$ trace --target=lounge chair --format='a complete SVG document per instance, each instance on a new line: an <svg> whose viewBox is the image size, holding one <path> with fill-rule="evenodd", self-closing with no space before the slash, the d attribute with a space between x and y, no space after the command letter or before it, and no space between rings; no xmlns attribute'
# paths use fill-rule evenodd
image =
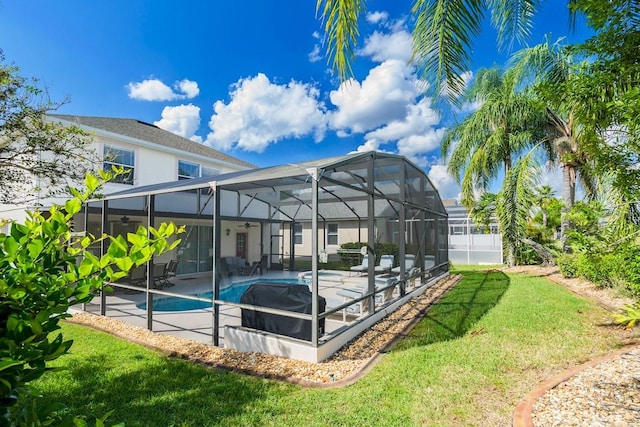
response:
<svg viewBox="0 0 640 427"><path fill-rule="evenodd" d="M375 282L376 291L385 288L384 290L375 294L374 300L377 307L393 299L393 295L396 288L397 281L397 277L376 277ZM337 291L337 295L342 296L345 302L351 300L356 300L366 294L368 285L365 281L354 278L345 278L342 282L346 285L354 285L355 287L343 288ZM370 310L368 298L348 306L346 312L350 314L363 314ZM343 312L343 318L347 314Z"/></svg>
<svg viewBox="0 0 640 427"><path fill-rule="evenodd" d="M435 265L435 256L433 255L426 255L424 258L425 265L424 266L425 270L428 270L434 267Z"/></svg>
<svg viewBox="0 0 640 427"><path fill-rule="evenodd" d="M375 273L383 273L388 271L392 269L394 261L394 256L392 255L382 255L379 264L375 266Z"/></svg>
<svg viewBox="0 0 640 427"><path fill-rule="evenodd" d="M405 257L405 275L409 275L408 274L415 265L415 260L416 258L414 254L406 254ZM400 274L400 266L396 266L391 269L392 273Z"/></svg>
<svg viewBox="0 0 640 427"><path fill-rule="evenodd" d="M364 255L362 262L360 265L358 265L350 267L350 271L362 273L368 271L368 255Z"/></svg>

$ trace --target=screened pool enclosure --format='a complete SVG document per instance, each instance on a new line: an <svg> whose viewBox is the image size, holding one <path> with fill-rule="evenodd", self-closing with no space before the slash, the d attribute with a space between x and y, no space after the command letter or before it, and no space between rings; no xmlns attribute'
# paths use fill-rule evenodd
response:
<svg viewBox="0 0 640 427"><path fill-rule="evenodd" d="M82 309L98 314L116 317L160 333L173 334L238 350L264 352L310 361L321 361L392 311L448 273L447 215L437 192L422 170L401 156L373 152L336 157L135 188L89 203L79 221L90 233L105 232L115 235L136 231L137 226L171 221L187 227L176 250L158 257L111 288ZM107 247L95 247L95 251L106 251Z"/></svg>

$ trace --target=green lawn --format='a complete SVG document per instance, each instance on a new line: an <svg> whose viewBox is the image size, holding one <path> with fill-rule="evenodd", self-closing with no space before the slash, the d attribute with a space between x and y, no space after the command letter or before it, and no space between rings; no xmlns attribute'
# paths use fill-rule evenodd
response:
<svg viewBox="0 0 640 427"><path fill-rule="evenodd" d="M464 270L465 279L449 292L404 339L364 378L352 386L333 389L313 389L206 368L181 360L176 360L105 334L72 324L64 324L63 332L76 340L71 353L56 363L68 369L50 374L37 383L47 397L65 402L77 413L99 416L114 408L108 423L123 421L129 426L290 425L294 426L361 425L508 426L515 404L541 380L572 365L617 347L619 342L612 330L600 325L608 319L602 309L543 279L523 275Z"/></svg>

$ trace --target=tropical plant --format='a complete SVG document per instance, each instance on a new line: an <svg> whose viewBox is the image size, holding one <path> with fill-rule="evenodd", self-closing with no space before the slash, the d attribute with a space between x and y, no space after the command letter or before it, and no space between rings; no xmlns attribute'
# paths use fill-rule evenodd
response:
<svg viewBox="0 0 640 427"><path fill-rule="evenodd" d="M534 92L545 105L547 120L543 129L555 153L554 159L560 164L562 175L562 197L563 205L561 219L561 240L564 253L570 249L566 241L566 234L571 225L566 214L575 202L576 184L580 180L588 197L593 197L595 183L593 162L583 148L584 128L576 118L572 104L566 102L566 93L571 90L571 85L581 68L575 60L571 50L559 42L550 43L548 37L545 42L534 47L522 49L514 54L510 61L510 69L518 76L518 80L530 84Z"/></svg>
<svg viewBox="0 0 640 427"><path fill-rule="evenodd" d="M637 167L640 151L640 64L638 60L638 47L640 43L640 4L635 0L613 0L604 2L595 0L574 0L575 10L584 12L589 26L595 30L595 34L576 48L590 60L572 84L572 90L567 93L567 101L573 103L576 115L585 125L591 137L585 147L594 158L600 171L612 173L613 184L623 196L624 200L630 204L628 212L634 215L628 219L638 224L638 207L634 206L640 198L640 171Z"/></svg>
<svg viewBox="0 0 640 427"><path fill-rule="evenodd" d="M472 0L415 0L411 12L415 26L413 30L413 61L421 71L423 76L431 81L431 88L434 94L440 94L445 84L451 100L455 101L465 88L465 82L462 75L470 69L473 39L479 34L486 13L490 12L492 24L497 31L498 44L500 48L509 50L513 49L514 42L523 43L530 35L534 15L541 2L537 0L493 0L484 2ZM327 41L328 60L341 79L346 81L351 75L351 64L357 45L359 19L366 8L366 0L317 0L316 8L324 25Z"/></svg>
<svg viewBox="0 0 640 427"><path fill-rule="evenodd" d="M465 94L466 99L479 100L481 104L478 110L470 114L460 123L449 129L442 142L443 157L448 157L448 170L461 184L461 202L468 207L472 207L475 203L476 194L486 192L491 184L503 174L506 182L516 161L533 147L547 149L549 157L553 155L545 144L541 142L540 125L545 119L545 112L541 103L527 93L518 90L517 74L505 72L499 67L480 70ZM500 217L502 211L506 214L514 208L528 216L527 208L519 209L513 201L506 201L503 196L501 203L506 210L497 209L504 241L507 246L507 260L511 266L515 260L515 249L524 224L522 215L515 217ZM516 173L512 175L514 182L525 176L521 164ZM516 197L518 191L508 193L509 197ZM527 164L534 159L533 155L528 157ZM507 193L501 192L504 197Z"/></svg>
<svg viewBox="0 0 640 427"><path fill-rule="evenodd" d="M73 231L73 218L113 174L100 171L99 177L88 174L85 178L86 191L71 189L73 197L60 206L53 206L46 212L29 212L25 224L12 223L9 234L0 234L0 424L20 425L26 415L38 417L38 423L25 421L26 425L48 425L60 417L60 406L46 402L44 407L34 409L37 393L28 384L50 370L47 364L68 352L72 344L71 340L65 340L61 333L54 334L59 327L60 320L70 317L69 307L90 301L98 292L109 290L104 285L125 276L131 268L148 262L153 256L172 249L178 244L179 240L169 243L168 238L182 231L172 223L147 228L141 227L124 237L97 236ZM89 246L104 241L109 241L108 249L104 255L98 257L89 252Z"/></svg>

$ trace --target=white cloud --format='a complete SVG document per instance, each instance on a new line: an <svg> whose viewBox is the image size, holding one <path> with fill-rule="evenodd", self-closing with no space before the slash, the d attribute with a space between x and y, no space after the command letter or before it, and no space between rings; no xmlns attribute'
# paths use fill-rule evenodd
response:
<svg viewBox="0 0 640 427"><path fill-rule="evenodd" d="M186 105L172 106L164 107L161 120L154 122L155 125L163 129L194 141L201 142L202 138L194 134L200 126L200 108L191 104Z"/></svg>
<svg viewBox="0 0 640 427"><path fill-rule="evenodd" d="M367 13L366 18L367 22L374 24L375 24L387 21L388 17L388 13L384 11L377 11L373 12Z"/></svg>
<svg viewBox="0 0 640 427"><path fill-rule="evenodd" d="M361 84L353 79L341 84L339 89L330 92L330 100L338 109L329 114L330 125L333 129L361 133L378 127L395 120L401 120L407 115L407 107L414 102L419 93L416 83L406 66L401 61L389 60L372 69Z"/></svg>
<svg viewBox="0 0 640 427"><path fill-rule="evenodd" d="M313 50L308 54L308 58L310 62L317 62L321 60L322 56L319 44L315 44Z"/></svg>
<svg viewBox="0 0 640 427"><path fill-rule="evenodd" d="M147 101L169 101L183 99L190 99L195 97L199 94L199 90L197 82L192 81L185 79L174 83L173 89L158 79L148 79L141 82L130 82L127 86L129 93L128 95L131 99Z"/></svg>
<svg viewBox="0 0 640 427"><path fill-rule="evenodd" d="M428 173L428 176L430 180L437 189L442 199L458 199L460 194L460 187L446 169L445 165L436 164L432 165Z"/></svg>
<svg viewBox="0 0 640 427"><path fill-rule="evenodd" d="M365 144L358 148L358 151L366 151L364 147L373 147L377 149L380 145L392 142L396 142L397 153L407 157L422 166L426 165L427 161L424 155L438 148L446 130L443 128L435 129L441 120L438 112L432 109L430 102L427 98L422 98L416 105L409 105L407 115L401 120L393 121L365 135Z"/></svg>
<svg viewBox="0 0 640 427"><path fill-rule="evenodd" d="M316 141L320 141L324 136L326 127L324 109L324 104L318 101L319 95L318 89L311 85L292 81L285 85L279 85L271 82L266 75L261 73L251 78L241 79L233 85L228 105L218 100L214 105L214 112L209 123L211 130L205 142L217 149L227 150L237 148L247 151L263 152L270 144L285 138L295 138L313 134Z"/></svg>
<svg viewBox="0 0 640 427"><path fill-rule="evenodd" d="M313 49L308 55L308 58L311 63L319 61L323 58L323 56L321 52L321 44L319 43L315 43ZM322 35L317 31L312 32L312 37L317 40L322 40Z"/></svg>
<svg viewBox="0 0 640 427"><path fill-rule="evenodd" d="M183 92L186 99L191 99L199 95L199 88L197 82L192 81L185 79L177 83L177 87Z"/></svg>
<svg viewBox="0 0 640 427"><path fill-rule="evenodd" d="M387 60L393 59L401 61L407 64L411 58L413 46L412 37L405 29L402 28L390 33L382 33L377 31L367 38L363 47L358 52L359 55L371 57L372 61L383 62Z"/></svg>

